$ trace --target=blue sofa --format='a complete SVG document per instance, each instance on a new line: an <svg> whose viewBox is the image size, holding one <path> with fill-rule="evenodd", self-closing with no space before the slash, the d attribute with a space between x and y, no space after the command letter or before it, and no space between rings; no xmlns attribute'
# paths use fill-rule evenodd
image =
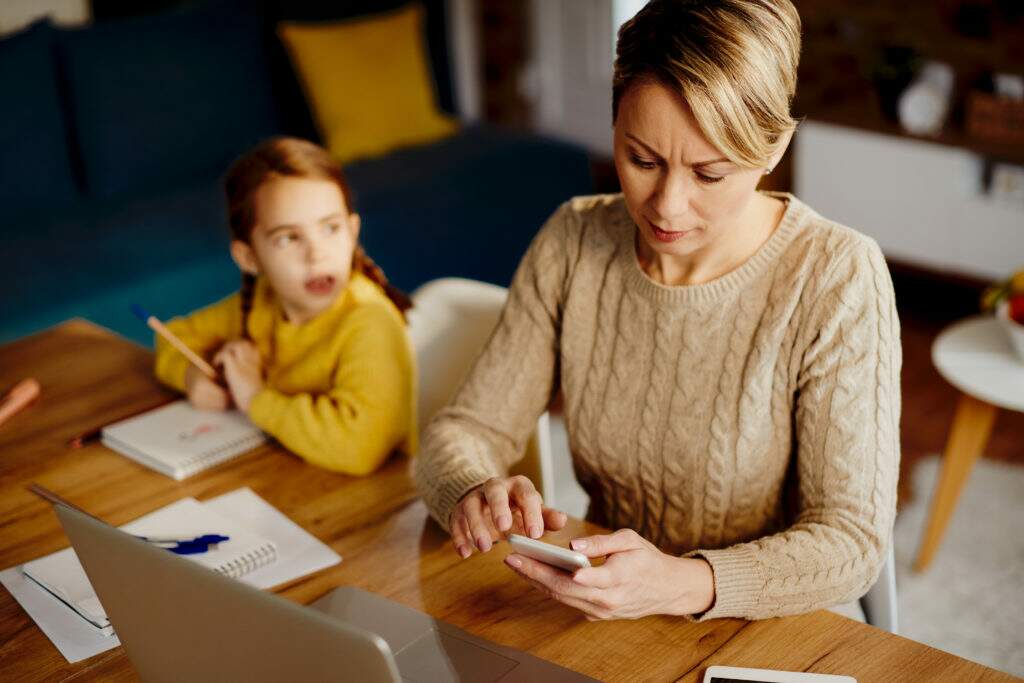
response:
<svg viewBox="0 0 1024 683"><path fill-rule="evenodd" d="M219 179L230 160L259 140L278 133L317 137L301 92L273 29L278 20L336 19L399 6L401 1L329 2L285 3L209 2L153 15L98 22L84 29L58 29L43 21L0 42L0 92L5 93L5 107L0 108L0 220L4 254L0 271L0 341L10 340L75 316L85 317L148 346L152 335L129 312L136 301L164 319L187 312L230 293L238 287L239 273L228 257L228 237ZM346 169L363 221L363 244L397 285L409 291L436 277L461 276L507 285L522 253L545 218L566 198L591 191L588 157L582 149L527 133L475 125L439 142L353 163ZM444 0L427 0L427 38L441 107L455 113L445 30Z"/></svg>

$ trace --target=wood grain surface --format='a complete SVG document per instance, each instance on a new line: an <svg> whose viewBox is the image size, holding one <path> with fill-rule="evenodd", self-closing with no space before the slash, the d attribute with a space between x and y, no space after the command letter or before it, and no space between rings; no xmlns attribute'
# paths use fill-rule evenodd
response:
<svg viewBox="0 0 1024 683"><path fill-rule="evenodd" d="M696 625L679 618L653 617L634 621L588 622L578 613L531 589L502 564L507 544L462 562L445 535L429 518L408 474L408 460L397 456L370 478L352 478L311 467L273 443L180 483L157 474L95 443L75 451L65 445L73 436L170 397L152 378L152 353L88 323L76 320L0 348L0 392L29 375L42 383L41 400L0 427L0 568L11 567L68 545L50 506L25 489L35 481L112 524L121 524L187 495L203 500L246 485L343 556L343 563L275 589L278 594L305 605L340 585L355 585L421 610L485 638L520 649L604 681L700 681L707 666L721 664L853 675L860 681L1010 681L1011 676L827 612L756 622L723 619ZM5 589L0 591L0 680L136 680L123 647L69 665ZM571 520L567 528L545 539L562 543L574 536L599 530L583 521Z"/></svg>

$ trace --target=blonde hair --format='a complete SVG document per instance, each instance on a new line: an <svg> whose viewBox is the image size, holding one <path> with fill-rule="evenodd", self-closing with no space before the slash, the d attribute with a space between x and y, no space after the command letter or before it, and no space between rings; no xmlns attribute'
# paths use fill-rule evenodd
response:
<svg viewBox="0 0 1024 683"><path fill-rule="evenodd" d="M652 0L619 29L613 83L613 122L624 93L637 82L654 80L680 93L708 141L733 162L748 169L766 166L786 134L798 125L789 110L795 93L801 41L801 20L790 0Z"/></svg>

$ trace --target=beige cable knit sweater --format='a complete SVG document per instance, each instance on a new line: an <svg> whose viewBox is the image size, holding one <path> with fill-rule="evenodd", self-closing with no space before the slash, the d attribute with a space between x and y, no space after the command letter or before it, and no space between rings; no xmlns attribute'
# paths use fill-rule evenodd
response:
<svg viewBox="0 0 1024 683"><path fill-rule="evenodd" d="M664 287L648 278L638 264L634 243L635 229L620 194L577 198L561 206L540 231L518 269L498 327L454 399L429 425L415 466L418 486L434 518L445 527L452 507L466 491L492 476L502 476L519 457L538 417L559 387L564 391L565 418L576 475L591 497L590 520L612 528L631 527L669 553L703 556L714 568L715 605L700 618L735 617L754 619L801 613L856 599L870 587L880 571L891 538L899 460L900 336L891 281L881 252L874 240L825 219L791 195L776 195L788 204L780 225L754 256L733 272L703 285ZM783 483L794 481L798 501L796 519L785 519Z"/></svg>

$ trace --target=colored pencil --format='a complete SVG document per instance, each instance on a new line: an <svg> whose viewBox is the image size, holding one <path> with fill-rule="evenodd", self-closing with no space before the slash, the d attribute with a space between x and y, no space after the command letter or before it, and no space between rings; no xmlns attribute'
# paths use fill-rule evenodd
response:
<svg viewBox="0 0 1024 683"><path fill-rule="evenodd" d="M40 395L41 389L38 381L33 378L26 378L15 384L0 402L0 424L2 424L33 402Z"/></svg>
<svg viewBox="0 0 1024 683"><path fill-rule="evenodd" d="M145 311L141 306L134 304L131 311L152 329L186 357L191 363L213 381L219 381L219 375L213 367L189 348L168 329L163 324L159 319Z"/></svg>

